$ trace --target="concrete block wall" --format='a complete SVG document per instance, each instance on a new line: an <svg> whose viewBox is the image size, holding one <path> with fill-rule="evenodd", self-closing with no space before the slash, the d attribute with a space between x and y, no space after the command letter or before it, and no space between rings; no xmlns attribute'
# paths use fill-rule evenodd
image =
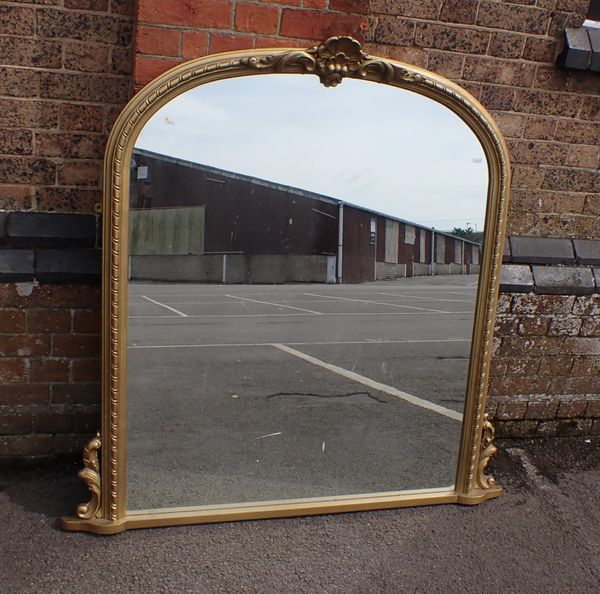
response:
<svg viewBox="0 0 600 594"><path fill-rule="evenodd" d="M515 293L504 293L500 297L496 330L488 406L500 434L523 437L544 436L565 434L600 433L600 294L582 296Z"/></svg>
<svg viewBox="0 0 600 594"><path fill-rule="evenodd" d="M134 281L154 281L238 284L250 283L265 284L293 282L327 283L328 260L332 256L304 255L287 256L277 255L209 254L211 255L191 255L183 256L161 255L131 256L130 261L130 279Z"/></svg>
<svg viewBox="0 0 600 594"><path fill-rule="evenodd" d="M308 282L331 283L335 282L335 277L331 273L335 268L335 256L308 255L302 256L290 256L286 257L287 261L286 282ZM331 276L328 279L328 269Z"/></svg>
<svg viewBox="0 0 600 594"><path fill-rule="evenodd" d="M404 278L406 275L406 264L397 264L380 262L376 262L376 269L375 276L376 280L390 280L398 278ZM477 274L480 266L471 264L462 266L459 264L441 264L437 263L433 265L433 275L448 275ZM413 276L429 276L431 272L429 264L413 263Z"/></svg>
<svg viewBox="0 0 600 594"><path fill-rule="evenodd" d="M138 281L182 282L212 283L223 282L223 255L138 255L130 257L129 270L129 277L133 282Z"/></svg>
<svg viewBox="0 0 600 594"><path fill-rule="evenodd" d="M391 280L397 278L402 278L406 276L406 264L402 263L398 264L397 263L383 262L375 261L375 280ZM429 275L429 271L428 267L425 273Z"/></svg>
<svg viewBox="0 0 600 594"><path fill-rule="evenodd" d="M459 264L454 263L446 264L435 263L433 266L434 274L439 275L453 275L462 273L463 267Z"/></svg>
<svg viewBox="0 0 600 594"><path fill-rule="evenodd" d="M429 264L419 263L413 263L413 272L415 276L424 276L429 274Z"/></svg>

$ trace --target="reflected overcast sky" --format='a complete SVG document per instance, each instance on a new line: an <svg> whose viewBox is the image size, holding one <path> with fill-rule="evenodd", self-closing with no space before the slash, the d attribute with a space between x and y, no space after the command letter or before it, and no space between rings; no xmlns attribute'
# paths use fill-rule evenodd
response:
<svg viewBox="0 0 600 594"><path fill-rule="evenodd" d="M137 139L136 147L312 191L397 217L444 230L471 225L478 230L483 229L487 182L487 165L481 145L467 126L447 108L419 95L392 87L347 78L336 88L324 88L315 76L262 75L217 81L187 91L157 112L146 125Z"/></svg>

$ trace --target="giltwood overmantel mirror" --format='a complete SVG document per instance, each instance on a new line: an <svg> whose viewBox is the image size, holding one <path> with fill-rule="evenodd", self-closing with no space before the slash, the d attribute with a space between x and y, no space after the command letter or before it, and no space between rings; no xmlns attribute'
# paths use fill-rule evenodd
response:
<svg viewBox="0 0 600 594"><path fill-rule="evenodd" d="M116 121L106 152L104 185L103 360L102 429L85 449L82 476L93 496L72 518L62 518L63 528L109 534L133 528L354 511L442 503L476 504L502 492L484 470L494 449L493 428L484 413L509 182L507 151L501 135L489 114L469 93L434 73L365 53L356 40L338 36L310 49L258 49L209 56L180 65L157 78L134 97Z"/></svg>

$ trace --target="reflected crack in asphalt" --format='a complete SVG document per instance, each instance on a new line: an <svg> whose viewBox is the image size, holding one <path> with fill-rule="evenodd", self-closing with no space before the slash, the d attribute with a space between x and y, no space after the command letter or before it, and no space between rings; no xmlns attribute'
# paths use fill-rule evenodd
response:
<svg viewBox="0 0 600 594"><path fill-rule="evenodd" d="M338 394L323 394L311 393L289 392L280 392L268 395L265 399L269 400L275 398L281 397L285 398L290 397L311 397L325 399L332 399L347 398L355 396L363 396L381 403L385 404L388 402L368 392L360 391L358 392L353 392Z"/></svg>

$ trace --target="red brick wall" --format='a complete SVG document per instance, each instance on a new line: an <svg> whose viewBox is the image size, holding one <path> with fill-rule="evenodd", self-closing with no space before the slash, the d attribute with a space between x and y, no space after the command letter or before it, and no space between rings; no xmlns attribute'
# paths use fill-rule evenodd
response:
<svg viewBox="0 0 600 594"><path fill-rule="evenodd" d="M137 0L137 18L138 24L135 47L135 85L140 87L168 68L185 60L212 53L257 47L308 47L314 45L314 40L322 40L329 36L350 33L362 41L368 28L368 16L369 2L362 0L292 0L247 2L243 1L215 0L184 1L176 3L171 0Z"/></svg>
<svg viewBox="0 0 600 594"><path fill-rule="evenodd" d="M134 0L46 0L2 3L0 11L0 210L91 213L101 200L100 182L104 145L113 121L131 94L132 43ZM81 443L97 430L99 401L100 292L98 285L0 284L0 464L4 458L47 457L80 449Z"/></svg>
<svg viewBox="0 0 600 594"><path fill-rule="evenodd" d="M100 186L101 164L106 136L115 118L130 95L131 49L133 0L46 0L42 2L10 2L0 7L0 53L4 66L0 67L0 149L2 153L0 164L0 203L3 209L73 212L92 212L94 205L101 200Z"/></svg>
<svg viewBox="0 0 600 594"><path fill-rule="evenodd" d="M99 360L100 288L81 285L43 286L5 284L0 286L0 299L3 305L0 315L1 348L0 369L0 382L2 389L0 401L0 458L27 457L45 457L76 450L99 428Z"/></svg>
<svg viewBox="0 0 600 594"><path fill-rule="evenodd" d="M28 210L89 213L100 200L101 159L107 133L130 93L132 63L137 88L176 63L209 53L250 47L309 46L333 34L350 34L362 40L370 53L392 57L442 73L471 91L494 115L509 143L514 171L508 233L557 237L600 237L600 183L597 171L600 155L600 75L562 70L553 65L564 27L581 25L589 0L308 0L48 0L3 3L0 15L0 210ZM0 453L10 456L46 456L79 449L81 441L97 428L99 291L96 286L22 285L8 284L0 287ZM588 378L598 373L598 297L585 298L505 295L500 305L490 406L505 433L538 434L566 431L598 431L598 386ZM134 60L131 51L134 9L138 18Z"/></svg>
<svg viewBox="0 0 600 594"><path fill-rule="evenodd" d="M495 338L495 354L492 364L488 406L500 434L523 436L538 436L562 434L600 433L600 295L580 296L558 295L502 294L500 298Z"/></svg>

